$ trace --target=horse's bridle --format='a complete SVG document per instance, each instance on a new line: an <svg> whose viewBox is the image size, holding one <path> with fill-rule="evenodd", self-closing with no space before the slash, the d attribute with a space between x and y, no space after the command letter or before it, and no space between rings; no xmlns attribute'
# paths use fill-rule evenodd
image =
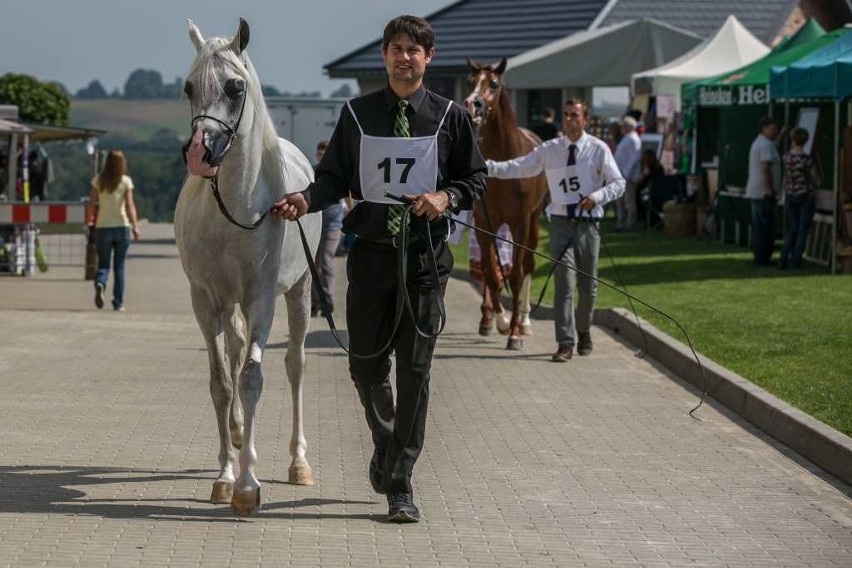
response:
<svg viewBox="0 0 852 568"><path fill-rule="evenodd" d="M193 117L190 124L191 131L194 129L198 121L206 119L212 120L225 128L228 138L228 144L222 154L224 156L236 140L239 127L242 121L246 100L248 96L247 90L243 96L240 112L236 121L233 126L218 118L210 115L200 114ZM211 183L211 187L219 209L225 218L234 225L246 230L254 230L258 228L261 223L266 217L270 210L268 208L253 224L244 224L237 221L227 209L222 199L218 185L218 174L207 178ZM184 148L184 160L186 160L186 148Z"/></svg>

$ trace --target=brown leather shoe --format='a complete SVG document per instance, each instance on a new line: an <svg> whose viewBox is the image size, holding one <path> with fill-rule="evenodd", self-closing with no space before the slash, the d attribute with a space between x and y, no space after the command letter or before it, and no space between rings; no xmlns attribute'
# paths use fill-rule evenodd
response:
<svg viewBox="0 0 852 568"><path fill-rule="evenodd" d="M566 362L572 358L573 346L569 345L560 345L555 353L550 360L553 362Z"/></svg>

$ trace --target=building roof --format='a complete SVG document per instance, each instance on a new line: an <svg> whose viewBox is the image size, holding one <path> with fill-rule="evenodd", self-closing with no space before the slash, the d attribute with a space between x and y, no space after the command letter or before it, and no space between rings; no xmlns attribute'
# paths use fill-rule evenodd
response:
<svg viewBox="0 0 852 568"><path fill-rule="evenodd" d="M647 18L655 19L706 38L712 35L725 21L729 15L734 15L755 37L768 44L772 42L799 0L460 0L426 17L436 32L436 55L430 66L429 76L454 75L467 69L465 56L482 63L496 62L503 57L510 58L575 33ZM327 64L324 68L331 78L359 77L384 74L384 67L379 56L381 40L377 39Z"/></svg>
<svg viewBox="0 0 852 568"><path fill-rule="evenodd" d="M499 61L503 57L509 58L544 44L588 28L607 3L603 0L461 0L427 17L436 34L436 54L430 65L430 76L440 75L442 71L454 73L467 68L465 57L470 57L478 62L487 63ZM379 56L381 39L372 42L324 66L330 77L354 77L375 74L384 74L384 67Z"/></svg>
<svg viewBox="0 0 852 568"><path fill-rule="evenodd" d="M709 37L724 23L728 15L734 15L749 31L766 44L770 44L785 22L788 15L798 5L798 0L611 0L597 24L603 26L641 18L655 18L669 23L677 27L695 32L704 37Z"/></svg>

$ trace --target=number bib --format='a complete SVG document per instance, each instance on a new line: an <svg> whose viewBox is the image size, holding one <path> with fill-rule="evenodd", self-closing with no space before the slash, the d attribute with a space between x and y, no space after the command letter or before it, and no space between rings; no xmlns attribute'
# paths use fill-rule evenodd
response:
<svg viewBox="0 0 852 568"><path fill-rule="evenodd" d="M386 191L396 195L409 194L418 195L435 191L438 180L438 135L444 120L452 105L451 101L434 136L429 136L405 138L372 136L364 134L351 106L349 108L361 131L359 174L362 195L364 200L375 203L394 204L399 203L384 196Z"/></svg>
<svg viewBox="0 0 852 568"><path fill-rule="evenodd" d="M560 205L573 205L578 203L581 199L597 189L593 185L588 164L582 162L571 166L547 169L545 171L552 203Z"/></svg>

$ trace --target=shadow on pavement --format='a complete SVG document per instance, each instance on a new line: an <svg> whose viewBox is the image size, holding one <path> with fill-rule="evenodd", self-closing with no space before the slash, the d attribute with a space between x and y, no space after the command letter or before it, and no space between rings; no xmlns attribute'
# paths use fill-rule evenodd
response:
<svg viewBox="0 0 852 568"><path fill-rule="evenodd" d="M119 499L89 499L86 492L72 487L132 483L147 484L166 481L197 480L209 480L211 484L217 472L213 470L154 471L141 469L82 466L0 466L0 488L5 497L0 505L0 513L15 513L73 515L89 515L107 518L133 518L172 521L232 522L239 520L346 518L382 521L383 515L309 512L297 513L294 509L335 505L374 505L376 501L356 501L337 499L306 498L298 500L264 503L260 513L248 519L236 518L228 505L216 505L194 497L153 499L149 498ZM277 481L264 479L263 484L287 484ZM170 503L184 503L184 505L170 505ZM207 506L194 508L193 504Z"/></svg>

